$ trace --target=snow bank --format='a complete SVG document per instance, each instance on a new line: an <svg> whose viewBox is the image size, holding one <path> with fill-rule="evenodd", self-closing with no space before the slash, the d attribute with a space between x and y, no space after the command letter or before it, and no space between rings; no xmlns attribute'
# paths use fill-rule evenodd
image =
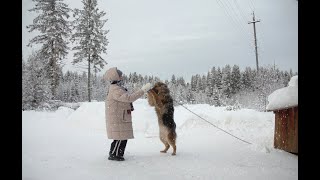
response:
<svg viewBox="0 0 320 180"><path fill-rule="evenodd" d="M270 111L288 108L296 106L298 106L298 76L296 75L291 78L289 84L288 82L288 87L285 87L277 90L268 96L268 102L269 102L266 108L266 109Z"/></svg>
<svg viewBox="0 0 320 180"><path fill-rule="evenodd" d="M261 112L250 109L242 109L234 111L229 111L224 107L216 107L205 104L196 104L198 105L186 104L185 107L216 126L225 130L245 140L266 148L273 148L274 118L274 114L270 112ZM105 106L104 102L85 102L66 119L66 121L74 127L90 129L93 131L97 130L104 133L106 128L105 119ZM159 131L158 120L154 108L149 105L146 99L139 99L133 103L135 109L132 113L133 128L135 132L142 132L146 138L159 137ZM207 122L190 112L182 106L175 106L174 118L177 126L177 133L181 135L186 133L193 128L210 128L214 130L219 130ZM57 111L63 113L64 108Z"/></svg>
<svg viewBox="0 0 320 180"><path fill-rule="evenodd" d="M67 118L68 123L72 124L72 126L81 127L83 127L94 130L98 130L105 131L106 127L105 120L105 106L104 102L83 102L78 109Z"/></svg>

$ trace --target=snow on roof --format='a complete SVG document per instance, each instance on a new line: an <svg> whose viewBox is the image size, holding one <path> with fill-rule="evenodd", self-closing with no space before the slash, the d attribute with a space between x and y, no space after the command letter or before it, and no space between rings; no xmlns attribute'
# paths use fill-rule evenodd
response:
<svg viewBox="0 0 320 180"><path fill-rule="evenodd" d="M288 82L288 86L277 90L272 93L268 96L268 102L269 102L266 108L267 110L271 111L276 110L289 108L291 107L298 106L298 75L291 77L289 84Z"/></svg>

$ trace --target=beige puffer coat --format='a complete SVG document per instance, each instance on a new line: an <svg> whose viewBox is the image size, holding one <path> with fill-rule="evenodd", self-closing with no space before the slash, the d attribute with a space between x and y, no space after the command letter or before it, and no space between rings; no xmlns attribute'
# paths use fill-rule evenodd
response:
<svg viewBox="0 0 320 180"><path fill-rule="evenodd" d="M133 134L132 121L131 111L131 107L130 103L133 102L139 98L144 95L144 91L140 89L136 92L131 94L121 87L116 84L111 84L107 96L105 103L105 113L106 121L107 135L109 139L119 140L123 140L130 139L134 138ZM117 72L117 67L108 69L103 78L108 81L116 81L121 80Z"/></svg>

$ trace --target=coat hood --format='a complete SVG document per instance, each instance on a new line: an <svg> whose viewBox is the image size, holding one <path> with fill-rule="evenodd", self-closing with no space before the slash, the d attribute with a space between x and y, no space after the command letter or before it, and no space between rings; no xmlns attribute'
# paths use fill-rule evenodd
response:
<svg viewBox="0 0 320 180"><path fill-rule="evenodd" d="M104 79L107 81L119 81L120 79L120 77L117 71L117 68L115 67L111 67L113 68L108 69L104 75Z"/></svg>

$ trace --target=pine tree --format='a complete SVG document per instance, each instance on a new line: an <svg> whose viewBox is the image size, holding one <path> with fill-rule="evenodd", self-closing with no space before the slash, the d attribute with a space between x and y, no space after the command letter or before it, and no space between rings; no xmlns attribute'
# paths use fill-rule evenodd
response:
<svg viewBox="0 0 320 180"><path fill-rule="evenodd" d="M51 99L51 95L49 85L48 79L46 77L46 71L44 68L45 65L39 52L32 52L28 59L26 67L26 75L25 79L26 83L24 87L24 99L23 97L25 108L28 109L35 109L40 108L47 102Z"/></svg>
<svg viewBox="0 0 320 180"><path fill-rule="evenodd" d="M213 93L213 83L212 85L213 81L213 77L212 72L209 71L207 74L207 86L206 93L208 97L212 97Z"/></svg>
<svg viewBox="0 0 320 180"><path fill-rule="evenodd" d="M50 80L50 87L53 99L55 98L58 85L59 85L62 60L68 53L67 39L69 35L70 30L68 21L65 20L69 17L68 13L70 10L67 5L68 4L63 3L63 0L32 0L36 3L35 7L29 10L31 12L33 11L41 13L33 20L33 24L28 26L29 32L33 32L35 30L39 31L41 34L31 39L28 46L32 46L32 44L43 44L39 52L39 55L44 62L46 75Z"/></svg>
<svg viewBox="0 0 320 180"><path fill-rule="evenodd" d="M191 90L195 92L197 88L197 77L192 75L191 80Z"/></svg>
<svg viewBox="0 0 320 180"><path fill-rule="evenodd" d="M216 83L215 83L217 88L219 91L222 90L222 73L220 69L220 67L218 67L218 69L216 73L216 78L215 79Z"/></svg>
<svg viewBox="0 0 320 180"><path fill-rule="evenodd" d="M175 91L176 97L174 100L175 102L179 102L179 104L183 104L187 102L187 92L186 88L181 84L179 82L176 87L176 93Z"/></svg>
<svg viewBox="0 0 320 180"><path fill-rule="evenodd" d="M206 77L204 74L201 79L201 89L204 94L207 86L207 82Z"/></svg>
<svg viewBox="0 0 320 180"><path fill-rule="evenodd" d="M196 76L196 92L201 92L203 86L202 85L202 80L200 75L198 73Z"/></svg>
<svg viewBox="0 0 320 180"><path fill-rule="evenodd" d="M214 86L215 86L217 79L216 75L217 76L216 68L214 67L212 67L211 72L212 80L211 85Z"/></svg>
<svg viewBox="0 0 320 180"><path fill-rule="evenodd" d="M244 73L243 71L241 79L242 89L245 91L249 90L252 91L253 89L253 75L252 71L250 67L246 67Z"/></svg>
<svg viewBox="0 0 320 180"><path fill-rule="evenodd" d="M139 79L138 80L138 76L136 72L134 72L131 77L131 83L133 84L138 83Z"/></svg>
<svg viewBox="0 0 320 180"><path fill-rule="evenodd" d="M216 89L213 94L213 102L214 106L219 107L221 106L221 103L219 94L217 89Z"/></svg>
<svg viewBox="0 0 320 180"><path fill-rule="evenodd" d="M97 7L97 0L81 0L84 6L82 10L78 9L74 9L74 15L75 19L73 22L75 32L72 36L71 40L77 42L77 45L72 49L76 51L74 55L75 59L73 60L73 64L80 63L85 60L88 65L88 101L91 102L91 75L92 77L91 68L94 68L94 73L96 73L102 69L107 63L101 56L102 53L106 53L106 47L108 44L108 40L106 39L106 35L108 31L102 29L107 20L103 20L101 19L106 13L102 11L99 12L99 10Z"/></svg>
<svg viewBox="0 0 320 180"><path fill-rule="evenodd" d="M256 75L254 81L254 86L258 94L259 105L258 109L261 110L265 110L267 103L267 98L269 94L270 94L277 89L278 89L285 86L280 82L277 81L277 71L272 67L263 67L259 68L259 74Z"/></svg>
<svg viewBox="0 0 320 180"><path fill-rule="evenodd" d="M57 93L56 97L57 99L62 101L65 102L66 102L65 97L64 99L65 95L65 91L67 83L66 80L66 74L68 73L63 73L65 74L61 74L63 75L61 76L59 85L57 89Z"/></svg>
<svg viewBox="0 0 320 180"><path fill-rule="evenodd" d="M27 95L27 88L28 82L27 80L28 74L26 62L22 59L22 110L28 109L27 104L28 104Z"/></svg>
<svg viewBox="0 0 320 180"><path fill-rule="evenodd" d="M241 85L241 76L239 67L240 66L234 65L232 69L231 78L231 93L234 94L238 93L240 91Z"/></svg>
<svg viewBox="0 0 320 180"><path fill-rule="evenodd" d="M149 76L148 82L152 84L154 83L154 79L153 76Z"/></svg>
<svg viewBox="0 0 320 180"><path fill-rule="evenodd" d="M86 72L83 72L81 76L81 81L82 79L81 83L80 87L81 87L80 93L82 98L81 99L82 101L86 101L84 100L88 99L88 88L86 88L88 84L88 76Z"/></svg>
<svg viewBox="0 0 320 180"><path fill-rule="evenodd" d="M192 90L190 89L192 88L188 89L186 96L187 102L193 104L196 102L195 100L194 93L193 95L194 91Z"/></svg>
<svg viewBox="0 0 320 180"><path fill-rule="evenodd" d="M172 84L176 85L177 83L175 75L172 75L171 82Z"/></svg>
<svg viewBox="0 0 320 180"><path fill-rule="evenodd" d="M79 89L77 81L78 77L77 72L76 72L71 75L70 90L70 102L78 102L79 100Z"/></svg>
<svg viewBox="0 0 320 180"><path fill-rule="evenodd" d="M222 70L222 88L224 95L226 95L227 98L230 98L231 96L231 69L230 65L226 65Z"/></svg>
<svg viewBox="0 0 320 180"><path fill-rule="evenodd" d="M154 82L161 82L160 78L159 77L155 77L154 80Z"/></svg>
<svg viewBox="0 0 320 180"><path fill-rule="evenodd" d="M289 74L286 70L283 75L283 84L284 86L288 86L288 84L291 78L290 74Z"/></svg>
<svg viewBox="0 0 320 180"><path fill-rule="evenodd" d="M185 87L186 87L186 85L185 81L183 77L179 77L177 80L177 84L182 86Z"/></svg>
<svg viewBox="0 0 320 180"><path fill-rule="evenodd" d="M148 80L149 80L147 75L145 75L143 79L143 84L145 84L149 82Z"/></svg>

